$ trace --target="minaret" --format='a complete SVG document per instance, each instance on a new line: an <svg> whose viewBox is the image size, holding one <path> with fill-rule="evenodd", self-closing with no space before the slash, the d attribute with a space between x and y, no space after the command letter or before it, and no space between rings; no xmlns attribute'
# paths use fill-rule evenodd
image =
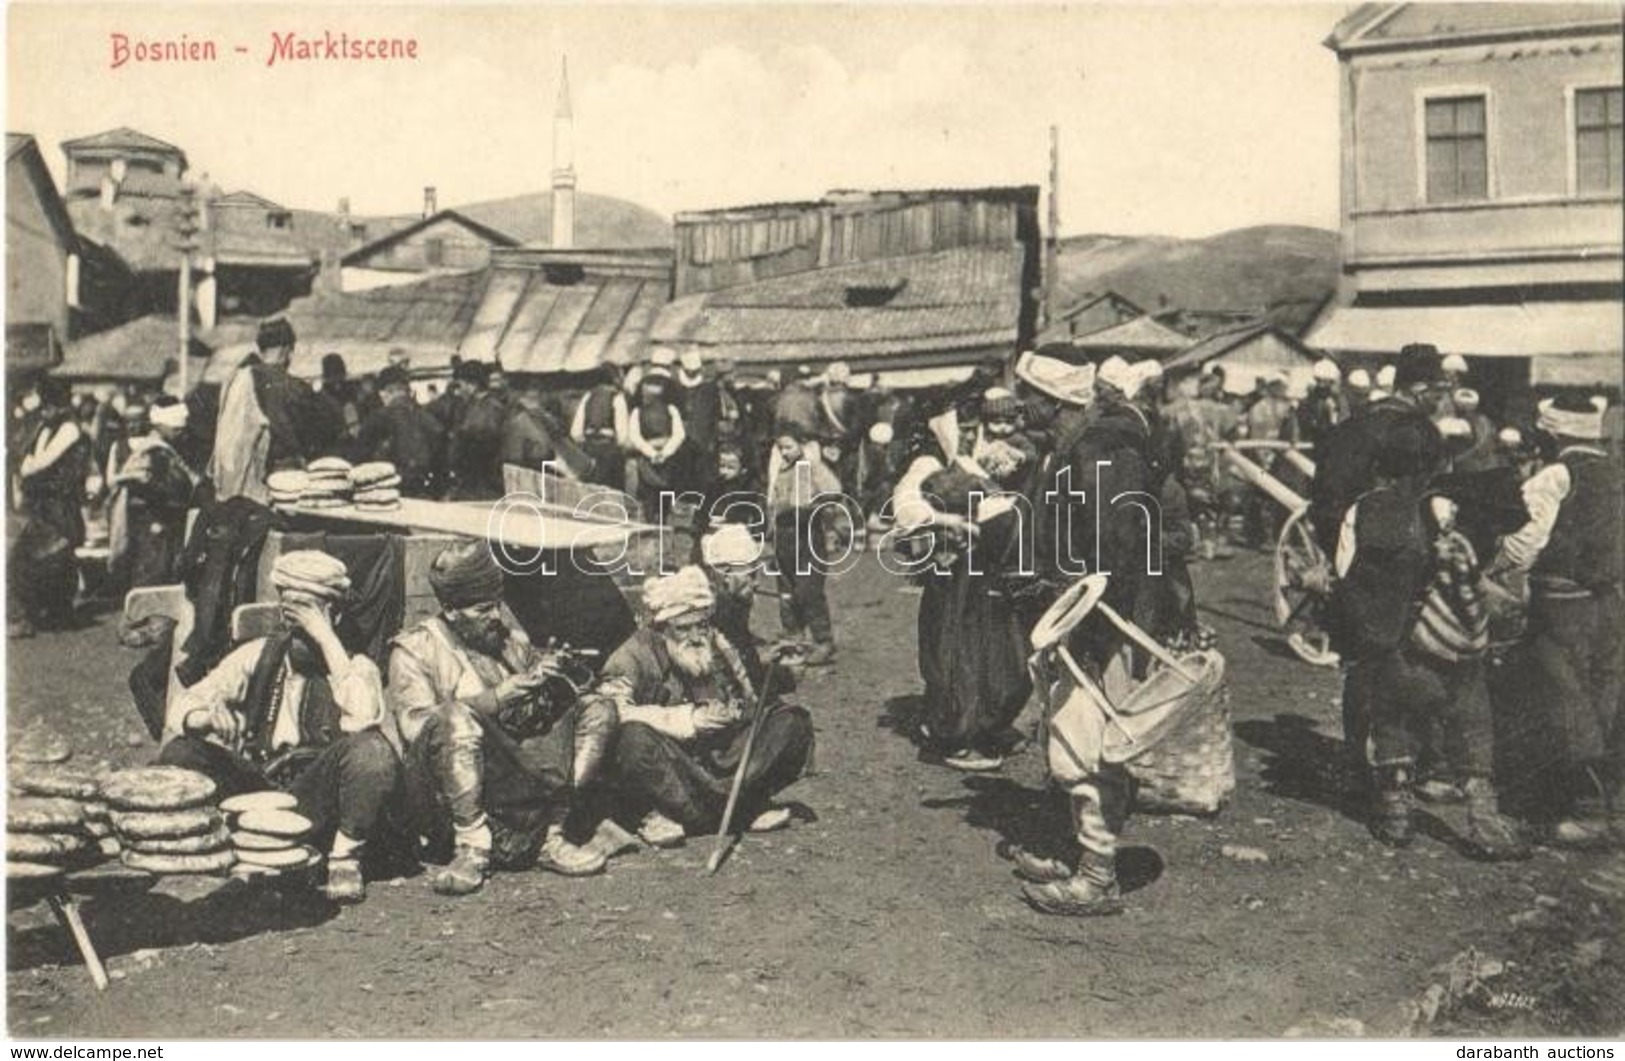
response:
<svg viewBox="0 0 1625 1061"><path fill-rule="evenodd" d="M551 246L555 249L571 249L574 244L575 196L576 177L573 165L573 126L566 57L564 62L553 127L553 145Z"/></svg>

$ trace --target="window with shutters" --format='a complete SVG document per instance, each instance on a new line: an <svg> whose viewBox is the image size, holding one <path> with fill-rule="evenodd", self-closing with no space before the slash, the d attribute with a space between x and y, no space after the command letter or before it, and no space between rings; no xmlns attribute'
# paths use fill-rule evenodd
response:
<svg viewBox="0 0 1625 1061"><path fill-rule="evenodd" d="M1488 198L1488 144L1486 99L1483 95L1427 99L1424 105L1426 168L1426 200L1432 204Z"/></svg>
<svg viewBox="0 0 1625 1061"><path fill-rule="evenodd" d="M1625 152L1622 148L1622 133L1625 129L1625 95L1620 87L1577 89L1574 93L1574 146L1576 190L1581 193L1619 191L1622 187L1622 172L1625 168Z"/></svg>

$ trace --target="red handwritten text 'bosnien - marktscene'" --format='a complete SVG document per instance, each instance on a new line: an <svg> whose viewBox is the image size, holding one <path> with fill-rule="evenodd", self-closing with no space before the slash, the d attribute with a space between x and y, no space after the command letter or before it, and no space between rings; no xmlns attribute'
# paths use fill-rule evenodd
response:
<svg viewBox="0 0 1625 1061"><path fill-rule="evenodd" d="M314 35L295 31L273 32L256 46L182 34L178 37L158 39L143 38L120 32L109 32L109 68L174 64L211 63L246 58L269 67L290 63L357 62L415 60L419 58L419 41L412 37L386 37L325 30Z"/></svg>

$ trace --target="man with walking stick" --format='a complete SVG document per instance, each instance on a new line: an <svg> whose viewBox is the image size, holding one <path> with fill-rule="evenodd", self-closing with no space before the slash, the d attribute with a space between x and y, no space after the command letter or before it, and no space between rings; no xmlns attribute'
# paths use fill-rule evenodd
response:
<svg viewBox="0 0 1625 1061"><path fill-rule="evenodd" d="M713 626L715 599L709 579L699 567L686 567L677 573L650 580L644 587L645 624L615 651L604 666L593 698L613 704L621 720L614 766L627 811L647 843L671 847L688 834L710 832L722 826L736 774L740 776L737 806L729 817L753 831L783 828L792 820L788 808L771 806L771 798L802 775L811 760L814 738L810 717L804 709L759 699L758 688L733 645Z"/></svg>

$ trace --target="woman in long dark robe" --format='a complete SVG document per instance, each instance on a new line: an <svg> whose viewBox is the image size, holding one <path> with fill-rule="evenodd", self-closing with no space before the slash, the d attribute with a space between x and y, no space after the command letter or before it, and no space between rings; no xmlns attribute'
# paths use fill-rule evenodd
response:
<svg viewBox="0 0 1625 1061"><path fill-rule="evenodd" d="M1031 534L1025 509L1018 505L993 515L986 499L973 509L971 492L996 493L1000 488L966 455L958 454L956 416L931 421L939 438L921 442L895 493L898 525L930 523L934 566L925 573L917 627L919 669L926 688L920 726L928 748L942 755L945 765L968 771L996 771L1017 738L1010 727L1032 693L1026 666L1028 651L1025 627L1008 589L1008 575L1020 564L1022 536ZM944 440L954 443L955 459L945 460Z"/></svg>

